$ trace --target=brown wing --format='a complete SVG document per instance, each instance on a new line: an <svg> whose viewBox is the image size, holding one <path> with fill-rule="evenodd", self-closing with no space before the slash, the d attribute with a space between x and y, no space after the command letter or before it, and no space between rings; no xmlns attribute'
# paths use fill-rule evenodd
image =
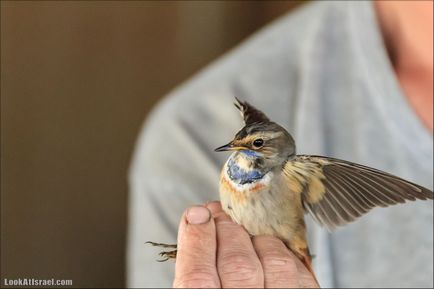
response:
<svg viewBox="0 0 434 289"><path fill-rule="evenodd" d="M257 122L268 122L269 120L267 116L262 112L251 105L248 102L244 101L244 102L235 97L236 101L234 104L241 113L245 123L247 125Z"/></svg>
<svg viewBox="0 0 434 289"><path fill-rule="evenodd" d="M423 187L382 171L361 165L337 159L315 156L308 156L300 155L287 162L284 168L284 172L291 190L302 195L302 200L305 210L310 213L317 222L331 229L355 220L376 206L384 207L408 201L433 199L433 192Z"/></svg>

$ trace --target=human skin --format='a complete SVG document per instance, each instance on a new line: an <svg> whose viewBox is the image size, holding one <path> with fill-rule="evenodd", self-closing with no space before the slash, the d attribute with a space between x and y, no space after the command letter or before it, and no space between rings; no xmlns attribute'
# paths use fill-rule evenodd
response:
<svg viewBox="0 0 434 289"><path fill-rule="evenodd" d="M295 256L289 252L280 240L271 236L256 236L251 238L241 226L232 222L229 217L222 212L219 204L214 202L204 207L193 207L187 210L182 218L178 234L178 249L174 287L263 287L267 288L288 287L315 287L313 277ZM375 1L374 4L383 37L398 81L409 104L424 125L432 134L433 128L433 1ZM194 217L205 217L206 223L195 224ZM207 213L209 209L213 217L209 218Z"/></svg>
<svg viewBox="0 0 434 289"><path fill-rule="evenodd" d="M383 37L385 41L392 64L401 87L410 105L423 123L432 134L433 130L433 1L375 1L374 5L380 25Z"/></svg>
<svg viewBox="0 0 434 289"><path fill-rule="evenodd" d="M178 247L175 278L173 288L313 288L317 287L312 275L306 268L286 247L279 239L271 236L260 236L250 237L243 227L233 222L229 216L223 212L220 203L215 201L202 206L194 206L186 210L181 219L178 234Z"/></svg>

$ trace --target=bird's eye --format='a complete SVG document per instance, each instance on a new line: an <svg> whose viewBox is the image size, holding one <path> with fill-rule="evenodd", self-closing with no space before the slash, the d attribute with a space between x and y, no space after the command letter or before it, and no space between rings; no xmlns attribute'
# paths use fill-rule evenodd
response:
<svg viewBox="0 0 434 289"><path fill-rule="evenodd" d="M253 146L257 148L258 148L262 147L264 143L263 139L259 138L257 140L256 138L253 142Z"/></svg>

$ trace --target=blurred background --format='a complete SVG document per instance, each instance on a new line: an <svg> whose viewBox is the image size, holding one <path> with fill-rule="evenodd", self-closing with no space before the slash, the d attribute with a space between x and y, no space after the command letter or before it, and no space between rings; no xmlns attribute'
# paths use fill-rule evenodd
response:
<svg viewBox="0 0 434 289"><path fill-rule="evenodd" d="M126 177L136 138L146 115L157 101L170 90L208 63L233 47L262 26L299 5L300 1L163 2L91 1L1 1L1 280L7 278L72 279L74 287L125 287L124 272L128 190Z"/></svg>

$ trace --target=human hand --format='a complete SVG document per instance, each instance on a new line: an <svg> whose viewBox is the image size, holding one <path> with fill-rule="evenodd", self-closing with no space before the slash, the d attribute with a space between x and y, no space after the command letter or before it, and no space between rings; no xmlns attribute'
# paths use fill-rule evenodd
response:
<svg viewBox="0 0 434 289"><path fill-rule="evenodd" d="M312 275L293 253L289 251L280 239L270 236L256 236L251 238L243 227L233 222L230 217L223 212L219 202L212 202L204 206L195 206L187 209L181 220L178 233L178 242L175 279L172 287L179 288L187 287L194 288L227 288L231 287L252 288L313 288L317 286Z"/></svg>

